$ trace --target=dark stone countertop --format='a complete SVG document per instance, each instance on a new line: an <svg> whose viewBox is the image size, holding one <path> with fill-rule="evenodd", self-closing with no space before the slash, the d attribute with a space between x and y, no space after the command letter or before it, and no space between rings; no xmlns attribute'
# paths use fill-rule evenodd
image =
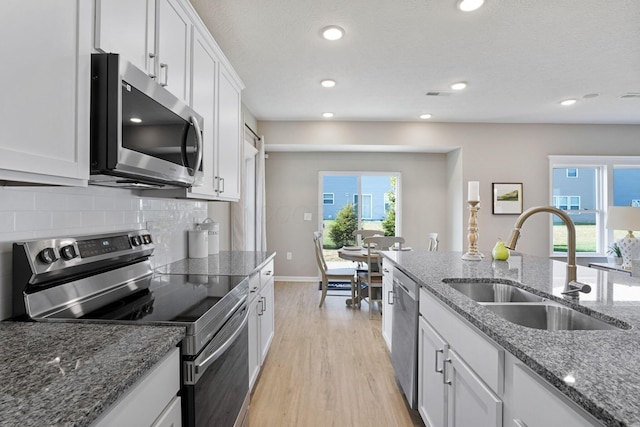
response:
<svg viewBox="0 0 640 427"><path fill-rule="evenodd" d="M566 263L522 254L512 255L508 261L493 261L489 255L483 261L463 261L459 252L395 251L384 253L397 267L431 293L544 378L557 389L607 426L640 426L640 318L640 279L625 274L578 266L577 280L591 285L592 291L588 294L580 294L580 303L570 303L561 296L566 276ZM498 279L518 286L604 320L631 329L571 331L549 331L529 328L510 323L441 281L445 279ZM565 377L576 380L565 382Z"/></svg>
<svg viewBox="0 0 640 427"><path fill-rule="evenodd" d="M9 427L46 426L89 426L94 421L130 387L182 341L185 334L184 327L65 323L16 322L5 321L0 323L0 408L0 425Z"/></svg>
<svg viewBox="0 0 640 427"><path fill-rule="evenodd" d="M275 252L249 251L220 251L219 254L211 255L205 258L188 258L174 262L156 269L156 273L170 275L200 275L223 276L247 276L252 274L262 268L269 261L275 257Z"/></svg>

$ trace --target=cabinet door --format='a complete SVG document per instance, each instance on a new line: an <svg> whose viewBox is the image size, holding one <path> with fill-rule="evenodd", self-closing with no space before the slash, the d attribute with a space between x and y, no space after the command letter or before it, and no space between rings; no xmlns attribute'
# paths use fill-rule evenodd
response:
<svg viewBox="0 0 640 427"><path fill-rule="evenodd" d="M95 46L96 50L107 53L118 53L137 67L151 75L155 72L154 67L154 62L155 49L154 45L155 21L155 0L96 0L95 27Z"/></svg>
<svg viewBox="0 0 640 427"><path fill-rule="evenodd" d="M260 317L260 342L261 356L260 355L261 364L265 360L272 340L274 335L274 281L273 278L263 285L261 290L262 306L262 311L259 313Z"/></svg>
<svg viewBox="0 0 640 427"><path fill-rule="evenodd" d="M188 98L190 53L190 45L192 25L188 16L177 0L157 0L156 41L157 67L156 71L158 82L176 96L189 104Z"/></svg>
<svg viewBox="0 0 640 427"><path fill-rule="evenodd" d="M514 365L513 374L513 419L509 426L520 427L543 427L555 425L566 427L582 427L600 425L597 421L589 419L591 415L585 414L580 414L581 408L574 408L568 403L563 402L563 397L548 390L542 379L519 363Z"/></svg>
<svg viewBox="0 0 640 427"><path fill-rule="evenodd" d="M206 39L198 32L194 32L192 48L192 70L191 103L192 108L203 117L204 123L201 123L203 134L203 165L204 181L202 185L190 189L188 194L195 197L202 196L209 198L216 195L214 185L216 149L215 142L215 86L218 63L216 58L207 45Z"/></svg>
<svg viewBox="0 0 640 427"><path fill-rule="evenodd" d="M383 261L383 270L382 299L383 303L382 312L382 334L389 350L391 351L392 341L393 312L392 307L394 301L393 286L393 266Z"/></svg>
<svg viewBox="0 0 640 427"><path fill-rule="evenodd" d="M447 411L447 389L444 382L443 370L444 360L448 348L447 344L421 316L419 320L418 337L418 409L426 427L436 427L445 426Z"/></svg>
<svg viewBox="0 0 640 427"><path fill-rule="evenodd" d="M448 427L454 427L479 426L502 427L502 401L473 371L454 350L449 349L445 365L445 381L449 385L448 396Z"/></svg>
<svg viewBox="0 0 640 427"><path fill-rule="evenodd" d="M219 75L218 136L218 189L220 198L226 200L239 200L240 195L241 145L241 102L240 91L222 66Z"/></svg>
<svg viewBox="0 0 640 427"><path fill-rule="evenodd" d="M66 185L86 185L89 175L90 65L93 13L93 2L73 0L61 0L53 2L49 0L3 0L0 16L0 36L3 40L0 49L3 64L0 68L0 81L4 82L0 106L0 180Z"/></svg>
<svg viewBox="0 0 640 427"><path fill-rule="evenodd" d="M249 354L249 376L250 390L252 389L258 376L260 369L260 339L259 335L260 327L259 318L258 314L260 310L260 298L256 295L254 299L250 300L248 330L249 342L248 346ZM254 297L252 293L250 297Z"/></svg>

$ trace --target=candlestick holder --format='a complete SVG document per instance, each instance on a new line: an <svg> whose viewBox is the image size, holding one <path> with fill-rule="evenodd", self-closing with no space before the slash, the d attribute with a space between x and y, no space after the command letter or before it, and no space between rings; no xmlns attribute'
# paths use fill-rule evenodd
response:
<svg viewBox="0 0 640 427"><path fill-rule="evenodd" d="M463 260L479 261L482 260L483 256L477 249L478 236L477 213L479 209L479 201L468 201L469 209L470 212L468 226L468 250L462 257Z"/></svg>

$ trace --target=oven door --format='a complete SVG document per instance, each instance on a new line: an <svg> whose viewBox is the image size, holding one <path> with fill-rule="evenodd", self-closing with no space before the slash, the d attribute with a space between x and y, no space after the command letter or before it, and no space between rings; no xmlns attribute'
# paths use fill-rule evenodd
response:
<svg viewBox="0 0 640 427"><path fill-rule="evenodd" d="M184 426L191 427L207 427L211 426L228 427L244 425L248 420L249 393L248 360L248 307L244 303L196 358L186 358L183 362L183 391L182 395Z"/></svg>

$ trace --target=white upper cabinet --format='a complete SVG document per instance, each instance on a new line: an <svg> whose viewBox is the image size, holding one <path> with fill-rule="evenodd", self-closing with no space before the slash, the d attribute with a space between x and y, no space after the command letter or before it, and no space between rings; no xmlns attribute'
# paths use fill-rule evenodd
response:
<svg viewBox="0 0 640 427"><path fill-rule="evenodd" d="M189 3L184 0L149 0L132 2L128 0L96 0L95 47L97 51L118 53L151 76L161 85L188 104L203 117L203 184L189 189L153 190L148 191L158 196L236 201L240 198L242 147L242 128L241 99L242 83L211 35Z"/></svg>
<svg viewBox="0 0 640 427"><path fill-rule="evenodd" d="M156 59L157 81L177 97L188 103L189 83L190 53L192 25L188 16L178 0L157 0Z"/></svg>
<svg viewBox="0 0 640 427"><path fill-rule="evenodd" d="M218 151L217 168L218 188L218 198L225 200L238 200L240 196L240 190L241 181L239 172L242 159L241 142L242 132L241 101L240 89L227 71L221 67L219 78Z"/></svg>
<svg viewBox="0 0 640 427"><path fill-rule="evenodd" d="M96 50L107 53L118 53L142 70L151 75L155 75L155 14L155 0L141 0L137 1L123 0L96 0L95 39L95 46Z"/></svg>
<svg viewBox="0 0 640 427"><path fill-rule="evenodd" d="M192 24L182 2L178 0L146 0L140 1L120 0L96 0L95 39L95 47L98 51L119 54L155 79L159 83L180 99L188 103L190 66L190 53Z"/></svg>
<svg viewBox="0 0 640 427"><path fill-rule="evenodd" d="M3 94L0 101L2 114L0 120L0 180L39 184L86 186L89 175L89 139L90 63L93 3L77 0L31 0L27 2L19 0L4 0L0 17L0 35L3 40L0 49L3 64L0 68L0 79L3 83Z"/></svg>

